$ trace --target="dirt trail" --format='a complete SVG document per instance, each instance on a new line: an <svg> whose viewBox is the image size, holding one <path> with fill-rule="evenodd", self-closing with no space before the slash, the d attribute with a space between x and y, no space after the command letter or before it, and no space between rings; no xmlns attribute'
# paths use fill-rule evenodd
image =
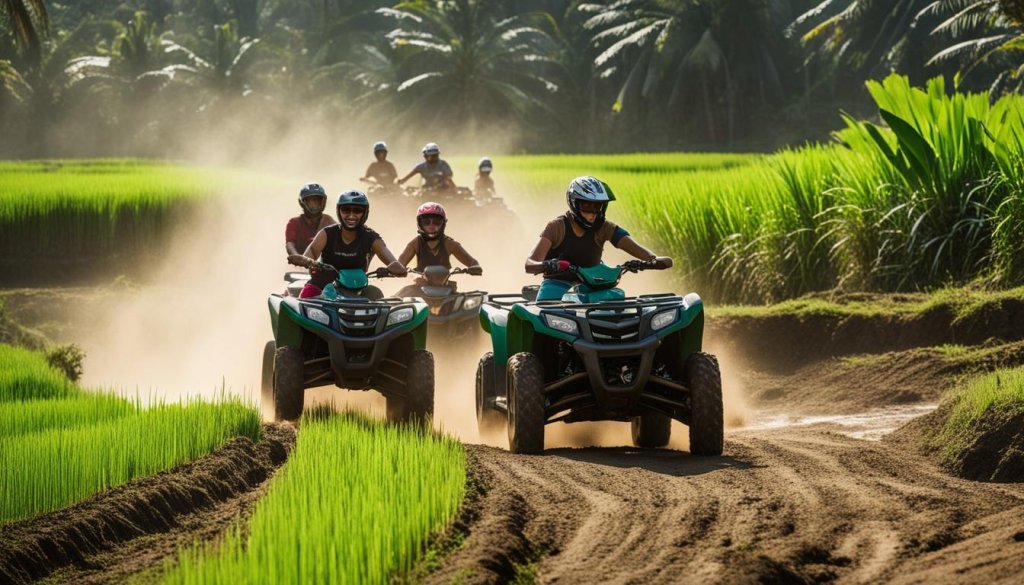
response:
<svg viewBox="0 0 1024 585"><path fill-rule="evenodd" d="M979 582L1016 581L1024 568L1024 486L976 483L951 477L925 460L884 443L862 441L814 428L734 433L728 435L724 457L699 459L675 450L644 451L624 448L549 450L545 456L517 456L491 447L467 446L469 456L486 491L476 503L478 521L470 525L465 544L433 578L442 583L455 574L473 573L472 582L506 582L509 568L540 558L536 575L541 582L669 583L683 579L694 582Z"/></svg>

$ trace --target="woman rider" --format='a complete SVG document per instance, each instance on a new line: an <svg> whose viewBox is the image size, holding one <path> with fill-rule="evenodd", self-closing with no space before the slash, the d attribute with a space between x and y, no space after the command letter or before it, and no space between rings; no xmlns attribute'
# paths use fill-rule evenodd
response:
<svg viewBox="0 0 1024 585"><path fill-rule="evenodd" d="M525 265L526 272L533 274L544 273L544 279L538 292L537 300L559 300L571 286L579 282L578 277L568 270L569 266L590 267L600 263L605 242L611 241L612 245L641 260L655 262L654 267L661 269L672 267L671 258L657 256L634 240L625 229L604 218L608 203L615 199L613 192L607 184L593 177L583 176L575 179L570 183L566 195L569 211L547 224Z"/></svg>
<svg viewBox="0 0 1024 585"><path fill-rule="evenodd" d="M422 271L428 266L438 265L451 269L451 256L455 256L458 261L467 266L469 274L476 275L483 274L478 261L471 256L460 243L444 233L447 221L446 211L440 203L428 202L418 208L416 216L418 235L409 242L399 257L399 263L406 265L415 258L417 271ZM420 296L419 287L425 284L441 285L444 283L428 283L424 278L418 278L416 283L405 287L398 292L395 296Z"/></svg>
<svg viewBox="0 0 1024 585"><path fill-rule="evenodd" d="M366 195L359 191L347 191L339 195L336 207L339 223L328 227L319 232L305 251L303 256L329 264L339 270L350 269L367 270L372 257L375 255L387 266L376 271L381 275L388 273L398 276L405 276L407 271L404 265L399 263L377 232L364 225L369 213L369 201ZM300 299L319 295L324 287L334 279L334 273L327 271L318 271L311 265L310 270L312 277L302 290ZM364 289L363 296L371 300L381 299L383 295L378 287L370 285Z"/></svg>

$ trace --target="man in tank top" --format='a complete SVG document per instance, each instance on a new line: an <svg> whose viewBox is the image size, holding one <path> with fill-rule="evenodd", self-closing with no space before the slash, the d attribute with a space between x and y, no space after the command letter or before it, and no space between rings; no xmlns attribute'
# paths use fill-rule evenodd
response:
<svg viewBox="0 0 1024 585"><path fill-rule="evenodd" d="M408 270L394 256L378 233L365 225L369 212L369 200L364 193L357 191L346 191L340 195L336 207L339 223L320 230L304 253L306 257L329 264L339 270L356 269L366 271L374 255L386 266L378 269L379 274L389 273L398 276L405 276ZM317 271L311 267L312 278L300 293L300 298L317 297L336 275L328 271ZM369 285L364 290L362 296L374 300L382 298L383 294L377 286Z"/></svg>
<svg viewBox="0 0 1024 585"><path fill-rule="evenodd" d="M547 223L525 265L526 272L532 274L545 274L536 300L559 300L578 279L575 274L567 270L569 266L590 267L600 263L604 244L610 241L612 245L641 260L653 261L657 258L655 254L635 241L626 230L604 218L608 203L614 200L614 195L609 186L593 177L586 176L576 178L570 183L566 195L569 212ZM666 267L671 266L671 260L665 257Z"/></svg>
<svg viewBox="0 0 1024 585"><path fill-rule="evenodd" d="M428 266L443 266L451 270L451 255L466 266L470 274L477 275L482 274L482 269L476 259L471 256L459 242L444 234L447 221L446 211L440 203L426 202L418 208L416 216L418 235L409 242L399 257L399 262L406 266L415 258L415 270L422 271ZM416 282L401 289L395 296L420 296L419 287L424 284L443 285L443 282L429 282L425 277L419 277ZM455 290L455 282L448 282L451 287Z"/></svg>

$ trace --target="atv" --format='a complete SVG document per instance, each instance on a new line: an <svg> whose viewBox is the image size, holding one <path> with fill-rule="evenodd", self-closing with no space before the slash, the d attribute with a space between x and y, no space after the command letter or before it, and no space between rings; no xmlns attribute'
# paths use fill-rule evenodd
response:
<svg viewBox="0 0 1024 585"><path fill-rule="evenodd" d="M481 434L490 434L506 425L512 453L539 454L544 450L545 425L555 422L631 421L633 444L639 447L663 447L669 443L673 418L689 426L690 454L704 456L721 455L723 448L723 408L719 367L715 356L702 352L703 302L695 292L682 297L672 293L627 297L617 286L623 273L665 268L668 262L661 258L651 261L630 260L619 266L570 267L580 280L558 301L528 301L529 289L518 295L493 295L481 305L480 325L491 337L493 351L485 354L479 362L476 380L476 409Z"/></svg>
<svg viewBox="0 0 1024 585"><path fill-rule="evenodd" d="M424 284L414 284L402 289L401 296L420 297L429 307L428 324L432 340L438 337L447 340L464 340L479 333L478 320L479 308L487 296L486 292L477 290L464 292L455 290L454 284L449 281L449 277L460 274L472 274L469 269L461 268L449 269L443 266L428 266L422 271L410 270L411 273L419 274L428 281Z"/></svg>
<svg viewBox="0 0 1024 585"><path fill-rule="evenodd" d="M428 421L433 413L434 385L434 363L432 354L426 349L428 306L414 299L386 298L373 301L363 296L369 284L368 275L361 270L336 270L331 266L304 259L303 263L315 265L318 269L337 272L337 276L318 297L301 299L292 294L271 294L268 301L274 337L264 350L262 400L271 408L274 420L295 420L302 414L304 389L334 383L337 387L355 390L378 390L387 398L387 419L398 421L418 419ZM288 261L299 262L293 256Z"/></svg>

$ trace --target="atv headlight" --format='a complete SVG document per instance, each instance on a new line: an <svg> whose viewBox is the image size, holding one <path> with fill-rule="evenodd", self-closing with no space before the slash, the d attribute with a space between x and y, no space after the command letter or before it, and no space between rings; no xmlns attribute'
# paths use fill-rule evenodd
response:
<svg viewBox="0 0 1024 585"><path fill-rule="evenodd" d="M482 296L470 296L465 299L462 306L463 310L471 310L475 309L479 307L482 301Z"/></svg>
<svg viewBox="0 0 1024 585"><path fill-rule="evenodd" d="M390 312L387 318L386 327L387 327L408 321L412 319L414 312L412 307L405 307L400 309Z"/></svg>
<svg viewBox="0 0 1024 585"><path fill-rule="evenodd" d="M673 323L676 319L677 313L675 309L661 312L654 315L651 320L651 328L656 331L664 328Z"/></svg>
<svg viewBox="0 0 1024 585"><path fill-rule="evenodd" d="M330 316L324 311L318 308L312 307L308 307L306 313L308 318L318 323L328 326L330 325Z"/></svg>
<svg viewBox="0 0 1024 585"><path fill-rule="evenodd" d="M578 325L575 320L551 314L544 314L546 324L551 328L564 333L572 335L578 335Z"/></svg>

